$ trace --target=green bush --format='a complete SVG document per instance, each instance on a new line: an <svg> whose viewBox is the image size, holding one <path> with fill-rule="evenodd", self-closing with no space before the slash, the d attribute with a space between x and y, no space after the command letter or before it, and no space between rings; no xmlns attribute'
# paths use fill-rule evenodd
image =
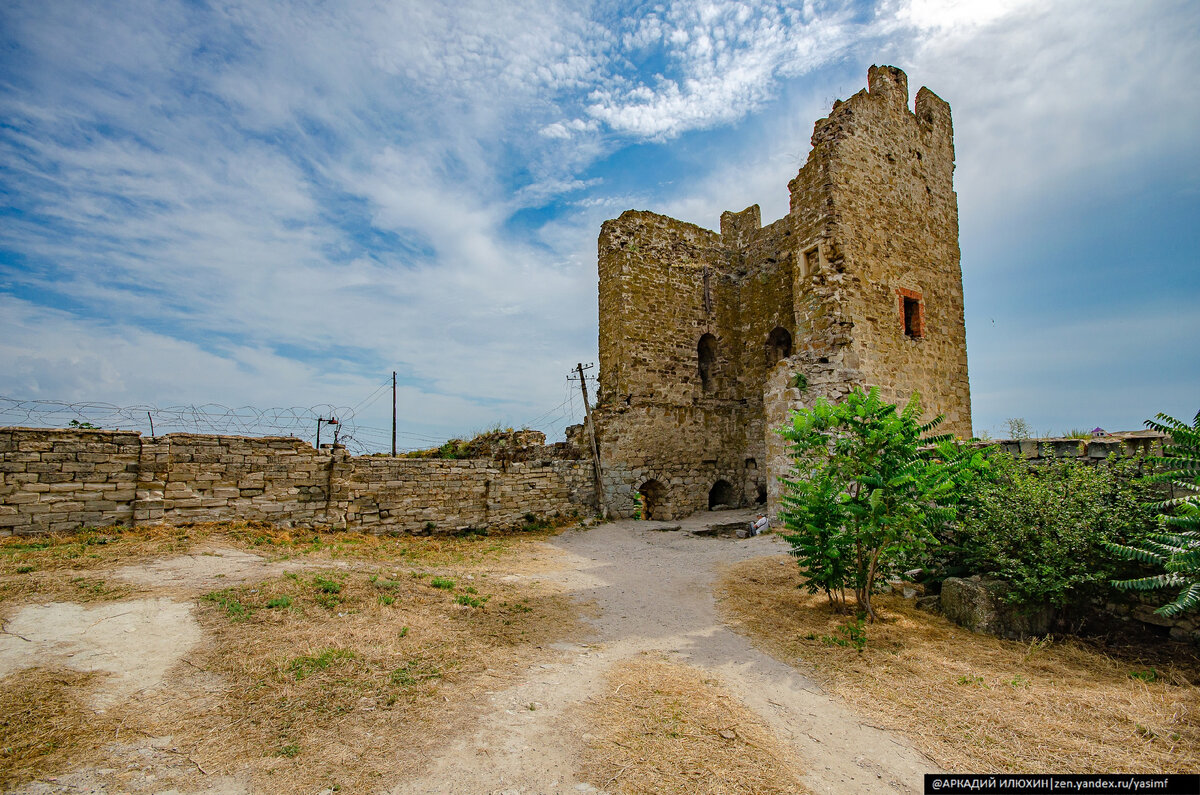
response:
<svg viewBox="0 0 1200 795"><path fill-rule="evenodd" d="M1163 455L1149 459L1159 470L1147 478L1147 482L1169 484L1176 496L1152 506L1165 512L1158 516L1162 524L1161 531L1152 533L1135 545L1111 544L1108 549L1119 557L1159 566L1165 571L1152 576L1112 582L1118 588L1144 591L1165 588L1180 588L1176 598L1155 611L1165 616L1174 616L1188 610L1200 609L1200 412L1197 412L1190 426L1169 415L1159 414L1156 420L1147 421L1146 426L1171 436L1171 443L1164 447Z"/></svg>
<svg viewBox="0 0 1200 795"><path fill-rule="evenodd" d="M979 484L960 507L960 522L941 554L939 577L978 574L1001 578L1013 586L1005 598L1017 606L1035 607L1049 604L1058 608L1104 590L1109 579L1127 570L1108 553L1108 544L1131 542L1144 537L1154 524L1154 511L1145 504L1153 486L1141 480L1143 459L1113 457L1095 464L1080 459L1062 458L1035 465L998 451L990 456L992 479Z"/></svg>
<svg viewBox="0 0 1200 795"><path fill-rule="evenodd" d="M782 479L785 489L781 516L790 534L783 536L791 545L810 592L824 591L832 604L847 609L846 590L853 591L857 606L872 622L876 617L870 598L878 584L922 554L934 538L933 532L955 518L955 506L967 485L988 467L980 452L957 446L948 436L922 437L942 421L941 416L922 425L918 399L915 393L903 410L880 400L876 389L866 392L856 389L837 405L818 399L812 408L792 412L789 423L778 431L788 442L793 464L791 477Z"/></svg>

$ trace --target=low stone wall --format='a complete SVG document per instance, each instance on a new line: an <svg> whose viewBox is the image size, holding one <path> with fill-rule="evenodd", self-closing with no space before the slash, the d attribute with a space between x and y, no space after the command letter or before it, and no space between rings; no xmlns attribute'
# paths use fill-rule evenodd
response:
<svg viewBox="0 0 1200 795"><path fill-rule="evenodd" d="M1045 606L1030 610L1015 609L1003 600L1010 586L1002 580L983 578L977 575L969 578L947 578L942 584L940 595L932 597L923 606L930 608L936 607L950 620L973 631L991 634L1010 639L1024 639L1057 631L1075 634L1124 634L1133 629L1145 635L1156 635L1200 645L1200 616L1191 611L1171 618L1155 613L1156 608L1172 600L1176 594L1174 590L1143 593L1112 590L1106 598L1058 609Z"/></svg>
<svg viewBox="0 0 1200 795"><path fill-rule="evenodd" d="M977 443L980 448L995 446L1012 455L1033 462L1063 458L1078 459L1093 463L1105 460L1111 455L1122 456L1160 455L1166 435L1155 431L1143 430L1116 433L1084 439L1077 439L1061 437L1045 438L991 440Z"/></svg>
<svg viewBox="0 0 1200 795"><path fill-rule="evenodd" d="M539 516L590 511L594 500L590 461L564 457L557 446L543 460L530 453L521 462L498 459L413 459L348 455L343 449L317 450L297 438L174 434L150 439L124 431L0 428L0 535L34 534L116 524L264 519L284 526L322 527L379 532L448 532L467 527L517 525L528 512Z"/></svg>

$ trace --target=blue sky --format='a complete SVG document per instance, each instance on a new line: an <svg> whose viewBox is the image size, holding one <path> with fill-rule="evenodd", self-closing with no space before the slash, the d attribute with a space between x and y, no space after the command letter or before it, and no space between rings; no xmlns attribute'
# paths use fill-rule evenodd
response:
<svg viewBox="0 0 1200 795"><path fill-rule="evenodd" d="M1067 2L892 0L860 4L741 2L618 3L488 2L269 3L131 2L112 4L43 0L0 7L0 395L16 398L160 405L357 406L361 441L378 450L387 445L391 401L376 389L398 370L401 448L494 425L530 423L555 435L582 414L565 374L575 362L596 360L595 242L601 221L630 208L655 210L713 228L721 211L759 203L768 222L787 212L787 183L807 157L813 122L862 86L870 63L893 63L949 101L954 110L969 356L976 431L999 435L1008 417L1023 417L1039 433L1094 426L1131 430L1159 411L1190 418L1200 405L1200 80L1200 5L1193 2Z"/></svg>

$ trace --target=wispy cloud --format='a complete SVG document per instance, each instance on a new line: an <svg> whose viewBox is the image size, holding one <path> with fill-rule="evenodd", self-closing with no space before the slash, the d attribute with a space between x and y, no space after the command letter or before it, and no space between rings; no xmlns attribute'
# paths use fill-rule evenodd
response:
<svg viewBox="0 0 1200 795"><path fill-rule="evenodd" d="M1003 206L1050 194L1055 181L1084 179L1102 168L1133 169L1154 150L1194 170L1196 157L1182 157L1200 110L1187 76L1198 45L1180 32L1196 19L1187 4L1089 6L901 0L855 9L839 3L700 0L636 8L562 2L317 4L146 2L112 8L82 2L5 4L0 16L0 288L6 335L0 343L0 394L161 402L352 403L394 368L404 378L408 420L431 432L458 432L496 420L518 424L562 403L565 369L595 353L595 237L600 221L631 206L663 210L712 226L721 211L760 201L771 216L786 211L786 182L803 161L812 125L833 88L803 81L813 72L858 89L868 62L893 61L952 101L957 118L964 230ZM653 164L677 146L684 166L667 179ZM642 154L622 167L621 156L637 146ZM726 144L735 123L744 143Z"/></svg>
<svg viewBox="0 0 1200 795"><path fill-rule="evenodd" d="M774 2L704 1L675 3L631 22L620 38L624 69L618 68L589 95L588 113L615 131L650 138L667 138L692 129L703 129L735 120L756 109L777 93L779 82L840 57L860 36L850 12L819 3L790 8Z"/></svg>

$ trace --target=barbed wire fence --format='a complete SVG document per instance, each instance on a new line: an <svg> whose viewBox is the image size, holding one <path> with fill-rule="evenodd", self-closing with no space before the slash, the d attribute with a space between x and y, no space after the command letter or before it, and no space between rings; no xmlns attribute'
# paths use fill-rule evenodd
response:
<svg viewBox="0 0 1200 795"><path fill-rule="evenodd" d="M356 419L356 412L369 407L384 394L382 385L356 406L321 404L308 407L284 407L262 408L247 406L232 407L216 403L162 407L150 404L126 406L94 401L73 402L50 400L30 400L0 396L0 426L63 428L82 425L103 429L138 431L148 436L181 433L251 436L288 436L315 442L319 419L322 423L321 442L344 444L349 452L358 455L390 451L392 429L360 424ZM562 403L525 423L523 427L541 426L551 433L561 433L583 413L579 399L568 388ZM447 438L406 431L398 431L398 453L441 445ZM336 418L337 424L328 424L330 418Z"/></svg>

